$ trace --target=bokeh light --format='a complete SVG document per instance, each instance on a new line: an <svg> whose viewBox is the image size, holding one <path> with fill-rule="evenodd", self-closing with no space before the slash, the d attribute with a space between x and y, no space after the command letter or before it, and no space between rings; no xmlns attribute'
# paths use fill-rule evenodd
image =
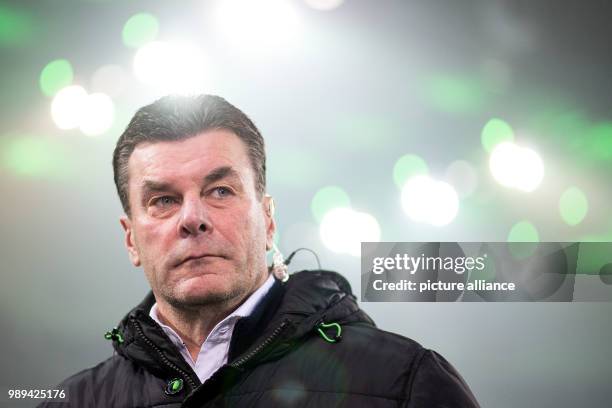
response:
<svg viewBox="0 0 612 408"><path fill-rule="evenodd" d="M87 97L87 92L83 87L76 85L72 85L67 87L66 87L57 92L51 103L51 115L54 122L58 128L64 130L76 128L79 126L82 116L83 109L85 105Z"/></svg>
<svg viewBox="0 0 612 408"><path fill-rule="evenodd" d="M135 55L133 65L134 73L139 80L163 93L197 93L205 91L205 87L207 71L202 51L196 47L188 44L153 41L139 48Z"/></svg>
<svg viewBox="0 0 612 408"><path fill-rule="evenodd" d="M457 193L451 185L445 182L435 180L426 175L418 175L409 179L405 184L402 190L401 197L402 207L410 219L417 222L430 224L436 226L443 226L448 224L455 219L459 208L459 199Z"/></svg>
<svg viewBox="0 0 612 408"><path fill-rule="evenodd" d="M88 95L86 90L82 87L77 85L73 85L62 89L54 97L51 104L51 115L54 122L59 129L65 130L79 128L86 135L93 136L102 134L109 130L113 123L114 117L114 105L111 99L108 95L101 93L93 93Z"/></svg>
<svg viewBox="0 0 612 408"><path fill-rule="evenodd" d="M408 179L416 175L427 174L429 171L427 164L421 157L413 154L406 154L396 161L393 170L393 178L396 185L400 188L402 188Z"/></svg>
<svg viewBox="0 0 612 408"><path fill-rule="evenodd" d="M539 236L538 232L536 228L533 224L528 221L520 221L512 226L507 238L507 242L539 242Z"/></svg>
<svg viewBox="0 0 612 408"><path fill-rule="evenodd" d="M481 133L481 142L484 148L487 152L491 153L498 144L505 142L512 142L514 139L514 134L513 130L509 124L503 120L498 118L493 118L486 123Z"/></svg>
<svg viewBox="0 0 612 408"><path fill-rule="evenodd" d="M426 97L432 107L444 112L455 114L468 114L478 112L484 104L485 100L485 96L483 88L479 81L471 78L453 74L438 74L424 80Z"/></svg>
<svg viewBox="0 0 612 408"><path fill-rule="evenodd" d="M599 274L600 278L603 283L608 285L612 285L612 263L608 263L600 268L600 272Z"/></svg>
<svg viewBox="0 0 612 408"><path fill-rule="evenodd" d="M559 201L559 210L562 218L569 226L574 226L582 222L587 214L589 205L586 195L577 187L570 187L563 192Z"/></svg>
<svg viewBox="0 0 612 408"><path fill-rule="evenodd" d="M79 125L80 130L86 135L91 136L101 135L110 129L113 123L114 117L114 105L111 99L108 95L101 93L94 93L87 96L85 100Z"/></svg>
<svg viewBox="0 0 612 408"><path fill-rule="evenodd" d="M269 51L273 48L283 47L291 44L299 34L301 25L296 11L290 2L286 0L264 0L256 2L251 0L224 0L218 4L215 15L215 22L217 30L234 46L246 53L260 53Z"/></svg>
<svg viewBox="0 0 612 408"><path fill-rule="evenodd" d="M493 177L503 186L526 192L534 191L541 184L544 174L544 165L542 159L533 149L521 147L511 142L504 142L497 145L493 150L490 156L489 165Z"/></svg>
<svg viewBox="0 0 612 408"><path fill-rule="evenodd" d="M122 94L128 84L128 80L126 72L121 66L110 64L109 65L105 65L97 69L93 74L91 80L91 91L104 93L112 97L116 97Z"/></svg>
<svg viewBox="0 0 612 408"><path fill-rule="evenodd" d="M148 13L138 13L129 18L123 27L122 34L123 43L128 47L137 48L156 39L159 29L159 24L156 17Z"/></svg>
<svg viewBox="0 0 612 408"><path fill-rule="evenodd" d="M354 256L360 256L361 250L361 242L376 242L380 240L381 233L378 221L371 215L367 213L356 211L350 208L345 207L343 208L335 208L326 213L321 222L319 230L321 239L325 246L333 252L348 254Z"/></svg>
<svg viewBox="0 0 612 408"><path fill-rule="evenodd" d="M338 207L350 207L350 199L347 193L342 188L335 186L326 186L316 192L311 202L311 210L313 215L317 222L321 222L325 214L331 210Z"/></svg>
<svg viewBox="0 0 612 408"><path fill-rule="evenodd" d="M2 167L14 174L20 176L32 178L59 179L69 174L71 167L68 155L62 145L53 142L48 138L43 137L39 135L3 135L0 145L1 159Z"/></svg>
<svg viewBox="0 0 612 408"><path fill-rule="evenodd" d="M45 66L41 72L39 80L41 91L48 96L52 96L61 89L71 84L73 80L73 69L69 61L62 59L57 59L50 62Z"/></svg>
<svg viewBox="0 0 612 408"><path fill-rule="evenodd" d="M20 46L28 44L34 37L34 29L35 25L31 16L19 10L9 7L8 5L0 4L0 45L5 46Z"/></svg>
<svg viewBox="0 0 612 408"><path fill-rule="evenodd" d="M478 183L478 176L476 171L472 165L468 162L463 160L457 160L450 164L446 170L445 175L445 180L451 184L456 190L459 197L464 198L469 196L476 190Z"/></svg>
<svg viewBox="0 0 612 408"><path fill-rule="evenodd" d="M538 243L540 242L539 234L536 228L531 222L523 220L513 225L510 230L507 237L510 252L517 258L522 259L531 256L536 251Z"/></svg>
<svg viewBox="0 0 612 408"><path fill-rule="evenodd" d="M495 258L491 256L486 256L488 257L484 257L484 263L485 267L482 269L475 268L470 271L468 281L471 282L475 282L479 280L484 280L488 282L494 282L496 278L497 274L497 269L495 263Z"/></svg>
<svg viewBox="0 0 612 408"><path fill-rule="evenodd" d="M612 122L602 122L594 124L584 137L586 144L586 151L589 157L598 160L612 160Z"/></svg>

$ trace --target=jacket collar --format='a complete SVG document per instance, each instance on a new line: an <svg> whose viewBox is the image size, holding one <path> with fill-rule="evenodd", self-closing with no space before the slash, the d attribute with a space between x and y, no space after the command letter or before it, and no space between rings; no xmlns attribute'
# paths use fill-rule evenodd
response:
<svg viewBox="0 0 612 408"><path fill-rule="evenodd" d="M320 270L314 271L303 271L292 274L289 280L284 283L277 281L250 316L241 319L237 322L232 338L229 357L230 363L259 347L260 343L284 323L288 328L282 338L285 347L276 348L278 353L288 352L290 344L316 329L317 325L322 322L335 322L341 324L358 321L373 325L373 321L359 308L347 280L335 272ZM186 378L190 386L194 389L199 383L196 375L164 332L148 314L155 301L153 293L149 292L140 304L131 310L121 321L118 328L123 337L123 342L114 341L113 345L117 353L155 374L163 378L180 375ZM250 363L255 364L262 362L265 358L255 358Z"/></svg>

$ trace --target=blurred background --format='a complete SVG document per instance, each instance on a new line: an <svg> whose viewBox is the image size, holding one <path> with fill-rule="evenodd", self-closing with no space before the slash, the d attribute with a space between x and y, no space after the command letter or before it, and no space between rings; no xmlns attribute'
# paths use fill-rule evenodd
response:
<svg viewBox="0 0 612 408"><path fill-rule="evenodd" d="M149 290L142 271L129 264L118 219L122 212L112 179L111 156L116 141L136 109L169 92L218 93L251 116L267 140L268 188L277 201L278 245L285 254L304 246L317 252L324 268L340 271L360 293L359 241L612 241L612 80L610 5L608 1L526 0L403 1L341 0L198 1L34 0L0 3L1 96L0 185L3 193L0 304L2 388L49 388L72 374L112 355L112 347L103 337ZM442 353L459 369L484 407L608 407L612 402L612 305L605 303L362 303L381 328L410 337ZM294 270L317 267L313 255L300 251L291 265Z"/></svg>

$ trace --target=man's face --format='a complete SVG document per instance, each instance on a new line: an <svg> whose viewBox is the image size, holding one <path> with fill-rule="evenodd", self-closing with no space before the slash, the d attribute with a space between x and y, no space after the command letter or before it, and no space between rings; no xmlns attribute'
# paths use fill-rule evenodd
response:
<svg viewBox="0 0 612 408"><path fill-rule="evenodd" d="M272 244L275 225L269 210L269 196L259 200L255 187L255 176L244 144L233 132L226 130L210 130L194 137L178 141L145 143L136 147L128 161L129 182L128 187L131 215L120 219L126 234L126 243L132 264L142 266L158 301L162 300L176 307L195 307L208 304L243 299L267 278L266 251Z"/></svg>

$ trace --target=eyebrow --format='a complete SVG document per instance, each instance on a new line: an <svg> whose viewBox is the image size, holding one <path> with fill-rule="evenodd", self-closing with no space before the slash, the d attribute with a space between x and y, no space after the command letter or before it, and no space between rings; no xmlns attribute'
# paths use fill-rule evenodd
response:
<svg viewBox="0 0 612 408"><path fill-rule="evenodd" d="M239 173L230 166L222 166L212 170L209 174L204 177L204 186L218 181L226 178L230 178L240 180Z"/></svg>
<svg viewBox="0 0 612 408"><path fill-rule="evenodd" d="M230 166L222 166L214 169L203 178L203 185L206 186L221 180L228 178L240 183L240 178L238 172ZM151 194L158 192L174 192L175 190L170 183L151 180L144 180L141 185L143 190L142 197L142 205L146 205L146 201Z"/></svg>
<svg viewBox="0 0 612 408"><path fill-rule="evenodd" d="M141 185L142 189L142 193L141 206L146 206L148 198L154 193L159 192L174 191L169 183L156 181L152 180L144 180Z"/></svg>

